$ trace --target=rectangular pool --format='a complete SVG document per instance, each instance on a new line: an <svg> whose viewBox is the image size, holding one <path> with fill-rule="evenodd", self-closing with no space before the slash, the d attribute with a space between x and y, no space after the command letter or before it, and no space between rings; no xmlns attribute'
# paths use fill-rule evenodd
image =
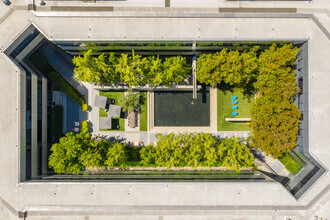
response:
<svg viewBox="0 0 330 220"><path fill-rule="evenodd" d="M193 95L192 91L160 91L154 92L154 126L194 126L198 127L203 126L210 126L210 94L208 89L197 92L197 99L193 99Z"/></svg>

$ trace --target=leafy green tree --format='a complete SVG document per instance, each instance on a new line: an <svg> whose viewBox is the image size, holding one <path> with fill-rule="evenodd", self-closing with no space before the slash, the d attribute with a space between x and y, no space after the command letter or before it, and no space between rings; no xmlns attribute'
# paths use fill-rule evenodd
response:
<svg viewBox="0 0 330 220"><path fill-rule="evenodd" d="M173 82L177 82L178 84L182 84L182 82L186 76L191 74L191 67L188 65L185 57L178 56L174 56L174 57L165 58L165 60L163 63L163 65L162 84L166 86L171 86Z"/></svg>
<svg viewBox="0 0 330 220"><path fill-rule="evenodd" d="M149 146L142 147L140 151L140 155L141 161L139 162L145 166L155 166L156 156L156 148L154 146L148 145Z"/></svg>
<svg viewBox="0 0 330 220"><path fill-rule="evenodd" d="M64 137L60 138L59 143L55 143L51 148L52 153L49 158L49 167L53 168L55 172L59 174L67 172L71 172L74 174L78 174L87 167L92 167L115 166L119 166L123 167L125 163L126 159L124 145L120 143L110 143L103 139L99 140L95 139L91 139L91 137L88 131L88 124L85 120L82 125L82 132L78 133L67 133Z"/></svg>
<svg viewBox="0 0 330 220"><path fill-rule="evenodd" d="M255 147L268 154L275 158L281 157L283 153L289 152L296 146L297 134L299 130L299 122L300 112L296 105L288 101L275 102L272 100L267 99L267 97L263 96L257 99L255 105L253 105L251 113L252 119L250 126L251 126L252 135L250 138L251 143L251 147Z"/></svg>
<svg viewBox="0 0 330 220"><path fill-rule="evenodd" d="M254 86L257 91L262 95L266 96L274 100L281 101L280 98L290 99L297 94L298 90L296 83L294 72L296 72L292 68L293 63L296 57L297 48L293 48L291 44L287 44L279 48L274 44L269 49L262 52L258 60L259 69L259 73L257 81Z"/></svg>
<svg viewBox="0 0 330 220"><path fill-rule="evenodd" d="M219 52L212 54L202 54L199 58L197 62L197 80L202 83L209 84L214 87L216 83L219 85L223 83L229 86L232 86L238 89L247 94L251 93L253 89L253 85L257 78L258 62L257 52L260 48L256 46L241 52L237 50L229 51L225 48Z"/></svg>
<svg viewBox="0 0 330 220"><path fill-rule="evenodd" d="M246 168L251 167L254 163L254 158L247 146L246 146L241 142L239 138L233 137L231 138L226 138L221 140L218 145L218 149L217 153L219 157L219 160L222 165L222 166L227 167L234 170L238 172L240 171L240 168Z"/></svg>
<svg viewBox="0 0 330 220"><path fill-rule="evenodd" d="M213 88L217 82L219 84L221 83L223 79L221 73L221 66L226 63L228 50L224 49L219 52L212 54L204 54L200 55L197 61L196 65L197 69L196 74L197 80L201 83L210 84Z"/></svg>
<svg viewBox="0 0 330 220"><path fill-rule="evenodd" d="M74 174L80 174L78 173L86 167L81 163L80 156L86 147L90 142L90 135L83 133L76 134L72 133L67 133L64 137L60 138L59 143L52 144L51 150L52 152L49 158L49 167L53 168L55 172L60 174L67 172L71 172Z"/></svg>
<svg viewBox="0 0 330 220"><path fill-rule="evenodd" d="M134 50L132 50L132 55L122 54L117 58L114 53L110 53L108 57L104 54L94 57L91 49L90 51L85 52L83 56L77 56L73 58L73 63L76 65L74 73L77 80L91 83L104 84L112 83L117 84L121 82L125 83L130 87L150 84L154 86L159 85L171 86L173 82L181 83L186 76L191 74L191 68L187 62L185 57L176 56L167 58L163 60L158 57L151 56L149 57L143 57L140 55L135 54Z"/></svg>
<svg viewBox="0 0 330 220"><path fill-rule="evenodd" d="M128 111L129 112L134 111L134 109L139 103L140 98L140 94L138 93L132 92L128 92L125 96L120 99L119 102L122 103L121 106L124 111Z"/></svg>
<svg viewBox="0 0 330 220"><path fill-rule="evenodd" d="M120 81L123 82L127 83L130 87L135 86L139 86L142 81L143 77L146 73L147 68L148 64L148 60L140 55L136 55L134 51L132 51L132 57L127 54L122 54L118 59L118 63L116 66L116 71L120 73Z"/></svg>
<svg viewBox="0 0 330 220"><path fill-rule="evenodd" d="M176 136L173 132L168 135L164 135L158 134L157 137L158 138L156 150L156 166L160 166L169 168L179 166L180 163L182 163L184 156L183 152L183 148L181 147L180 136Z"/></svg>
<svg viewBox="0 0 330 220"><path fill-rule="evenodd" d="M73 62L76 66L74 70L74 74L77 80L83 81L85 82L102 84L111 83L117 82L118 80L117 74L115 72L114 66L117 60L115 59L111 60L111 63L103 53L97 57L93 57L93 53L92 50L88 50L83 56L77 56L73 58ZM113 52L108 58L114 58Z"/></svg>
<svg viewBox="0 0 330 220"><path fill-rule="evenodd" d="M292 66L296 56L297 48L293 48L291 44L278 47L274 44L269 48L261 53L258 61L259 69L258 79L254 85L258 92L259 96L254 103L251 112L251 135L249 139L252 147L256 147L275 158L281 157L283 153L289 152L297 145L296 141L299 128L299 123L300 113L297 106L293 102L294 97L299 90L296 85L295 75Z"/></svg>
<svg viewBox="0 0 330 220"><path fill-rule="evenodd" d="M210 166L216 163L216 155L211 153L215 153L216 139L215 137L208 133L192 133L188 135L181 135L181 140L183 140L183 144L186 154L185 160L188 166L196 167L204 165Z"/></svg>
<svg viewBox="0 0 330 220"><path fill-rule="evenodd" d="M93 168L102 167L103 165L103 159L101 154L102 148L106 148L108 144L105 140L101 141L92 140L88 145L84 151L82 151L80 157L79 155L79 159L81 163L84 167L89 167Z"/></svg>
<svg viewBox="0 0 330 220"><path fill-rule="evenodd" d="M110 167L119 166L123 168L125 166L126 158L125 149L123 144L121 143L113 143L108 150L107 154L107 158L104 163L105 165Z"/></svg>
<svg viewBox="0 0 330 220"><path fill-rule="evenodd" d="M141 164L148 166L165 166L169 168L179 166L190 166L196 168L199 166L213 166L220 165L228 167L237 171L243 167L251 167L253 164L253 157L248 148L237 138L226 139L218 141L215 137L208 133L204 134L204 133L178 134L171 133L167 135L158 134L157 137L158 141L156 147L150 146L144 147L140 150Z"/></svg>
<svg viewBox="0 0 330 220"><path fill-rule="evenodd" d="M87 50L89 51L85 52L83 56L76 56L73 58L73 62L76 66L75 71L74 69L74 74L77 80L78 80L91 83L97 82L97 77L98 73L94 67L95 65L93 60L92 51L93 50Z"/></svg>
<svg viewBox="0 0 330 220"><path fill-rule="evenodd" d="M163 82L163 64L161 59L160 59L158 55L157 57L151 56L152 57L148 57L149 64L148 67L148 74L144 76L143 84L150 84L154 86L161 85Z"/></svg>

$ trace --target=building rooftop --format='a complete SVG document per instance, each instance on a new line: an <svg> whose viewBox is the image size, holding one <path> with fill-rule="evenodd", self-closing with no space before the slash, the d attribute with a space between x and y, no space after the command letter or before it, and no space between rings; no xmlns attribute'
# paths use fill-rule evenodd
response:
<svg viewBox="0 0 330 220"><path fill-rule="evenodd" d="M45 7L37 0L34 7L32 1L15 0L10 6L1 5L0 10L0 95L1 99L0 106L0 167L2 175L0 179L0 219L62 219L110 219L214 219L218 218L229 219L325 219L330 218L329 170L330 164L330 153L329 148L330 138L328 129L330 122L329 106L330 88L330 68L329 64L330 50L330 2L326 0L300 1L254 1L198 0L188 1L180 0L132 1L45 1ZM31 24L35 27L51 42L133 41L145 40L162 41L181 40L200 41L205 40L240 41L300 41L307 42L308 54L308 117L308 146L309 155L326 170L308 189L299 199L295 198L284 186L277 182L117 182L30 181L20 182L20 138L22 134L20 129L20 97L25 91L21 89L21 71L17 66L4 52ZM145 132L125 134L117 131L121 135L142 136ZM85 94L89 100L94 100L95 91ZM98 121L99 115L87 115L91 120ZM88 91L94 90L92 85L84 84ZM97 129L93 134L100 133Z"/></svg>

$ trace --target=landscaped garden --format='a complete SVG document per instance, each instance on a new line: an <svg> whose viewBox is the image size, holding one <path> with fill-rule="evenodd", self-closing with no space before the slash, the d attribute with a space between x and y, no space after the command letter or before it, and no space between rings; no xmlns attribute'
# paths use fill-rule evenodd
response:
<svg viewBox="0 0 330 220"><path fill-rule="evenodd" d="M103 96L114 100L115 102L114 104L122 107L120 116L119 118L113 117L112 118L112 129L99 129L102 131L125 131L125 113L127 110L132 111L132 109L128 109L127 106L125 107L124 99L125 95L125 91L121 91L114 90L110 91L100 91L98 95ZM147 115L148 117L147 110L147 92L140 92L139 91L138 96L136 103L132 105L133 110L134 109L138 109L140 114L140 120L139 124L140 128L140 131L147 131ZM99 108L99 117L108 117L108 112L106 112L104 108Z"/></svg>
<svg viewBox="0 0 330 220"><path fill-rule="evenodd" d="M244 145L238 138L220 139L209 134L200 133L157 135L157 146L148 146L136 148L128 147L121 143L92 139L88 133L69 134L52 147L53 155L50 159L50 165L57 173L70 172L77 174L86 168L119 167L143 166L148 167L183 167L187 166L191 168L204 167L224 167L236 171L253 166L253 157L248 148L256 148L275 158L280 158L283 163L290 164L285 155L296 146L300 113L293 101L298 91L292 66L296 56L297 49L288 44L281 47L274 45L262 50L257 46L240 50L229 50L225 48L218 52L201 54L197 61L197 82L214 87L217 86L218 130L227 131L250 130L251 134L247 141L249 145ZM191 68L188 64L186 57L174 56L163 59L153 56L143 57L132 52L132 55L124 54L117 56L113 53L107 55L93 56L91 50L73 60L76 65L75 74L77 79L85 82L110 85L123 84L128 86L128 92L146 85L153 87L161 86L174 87L178 84L182 84L184 79L191 74ZM99 94L115 100L116 104L127 110L126 104L120 102L124 96L124 92L114 92L101 92ZM141 119L140 130L147 130L147 105L140 100ZM251 118L250 124L238 122L225 122L227 117L232 118ZM232 96L236 96L237 115L232 115ZM126 126L120 124L125 119L120 117L118 122L121 130ZM293 173L298 167L287 165ZM100 116L107 116L106 112L100 109ZM186 113L193 109L186 105ZM71 139L82 141L78 145ZM159 105L164 109L172 107ZM77 152L72 155L66 152ZM56 152L63 152L57 156ZM191 121L196 119L191 116Z"/></svg>
<svg viewBox="0 0 330 220"><path fill-rule="evenodd" d="M57 173L71 172L74 174L78 174L88 168L118 167L122 168L127 167L132 165L142 167L191 167L195 169L198 167L223 167L224 170L228 169L238 171L243 168L251 168L254 163L254 158L249 149L237 138L231 138L219 139L209 134L200 133L180 134L157 135L157 146L133 147L126 147L123 143L109 142L103 139L93 139L88 132L87 123L84 121L81 133L69 133L60 139L59 143L54 144L51 149L52 153L49 159L49 165Z"/></svg>
<svg viewBox="0 0 330 220"><path fill-rule="evenodd" d="M244 51L232 50L225 49L213 54L202 54L197 61L197 80L202 83L209 84L212 86L218 85L219 89L234 90L238 90L248 97L257 93L258 97L252 104L251 111L251 122L250 124L251 134L248 139L250 147L257 148L266 153L274 158L279 158L285 153L290 152L297 144L297 138L300 113L297 106L293 102L294 98L299 91L292 66L297 54L297 48L293 48L289 43L279 48L274 44L267 49L262 51L256 46Z"/></svg>
<svg viewBox="0 0 330 220"><path fill-rule="evenodd" d="M101 91L100 90L99 95L102 96L115 100L115 104L120 106L122 105L121 100L124 96L124 91ZM125 113L122 109L120 116L120 118L113 118L112 121L112 129L108 131L115 130L124 131L125 131ZM99 117L108 117L108 113L103 108L99 108ZM109 130L107 129L99 129L102 131L107 131ZM117 129L117 126L119 126L119 129Z"/></svg>
<svg viewBox="0 0 330 220"><path fill-rule="evenodd" d="M251 118L250 112L252 104L254 97L249 96L245 96L239 91L233 91L235 92L227 91L223 91L219 89L217 91L217 131L250 131L249 122L232 122L224 120L227 118ZM233 105L231 96L236 96L238 104ZM236 116L232 116L232 112L236 112L239 114ZM233 109L232 106L237 106L237 109Z"/></svg>

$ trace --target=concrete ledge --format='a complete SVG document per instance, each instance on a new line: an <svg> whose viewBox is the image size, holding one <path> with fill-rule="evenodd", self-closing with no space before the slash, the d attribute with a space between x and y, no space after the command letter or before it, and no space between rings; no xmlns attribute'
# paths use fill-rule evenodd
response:
<svg viewBox="0 0 330 220"><path fill-rule="evenodd" d="M219 12L222 13L226 12L227 13L233 12L234 13L297 13L297 8L219 8Z"/></svg>
<svg viewBox="0 0 330 220"><path fill-rule="evenodd" d="M251 118L225 118L225 121L236 122L250 122L251 120Z"/></svg>
<svg viewBox="0 0 330 220"><path fill-rule="evenodd" d="M93 11L113 11L113 7L99 7L89 6L91 7L74 6L69 7L67 6L51 6L51 11L67 11L71 12L78 11L88 11L86 12Z"/></svg>

